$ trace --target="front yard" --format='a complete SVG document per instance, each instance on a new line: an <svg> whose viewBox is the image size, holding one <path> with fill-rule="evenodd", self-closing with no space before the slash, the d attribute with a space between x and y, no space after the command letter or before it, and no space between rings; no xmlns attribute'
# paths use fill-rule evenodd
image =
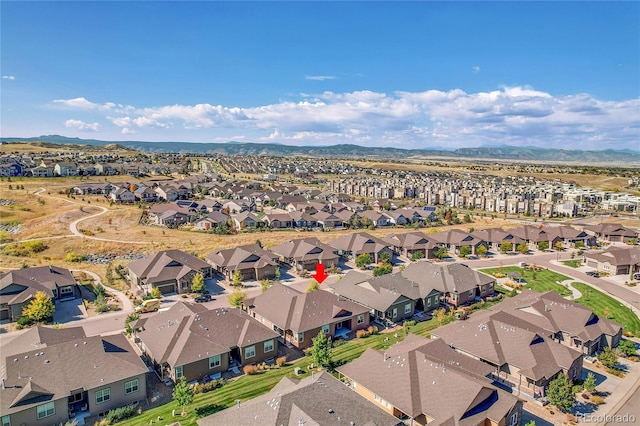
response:
<svg viewBox="0 0 640 426"><path fill-rule="evenodd" d="M568 296L572 294L565 286L557 283L570 279L563 275L547 269L536 271L524 269L524 276L521 278L525 281L521 288L530 289L537 292L546 292L552 290L563 296ZM481 272L494 276L496 274L505 276L510 272L519 274L516 276L520 279L523 268L515 266L507 266L505 267L482 269Z"/></svg>

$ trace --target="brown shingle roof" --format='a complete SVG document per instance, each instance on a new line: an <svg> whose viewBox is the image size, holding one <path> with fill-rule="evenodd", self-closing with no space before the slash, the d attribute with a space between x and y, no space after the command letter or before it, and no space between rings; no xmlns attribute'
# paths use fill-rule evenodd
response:
<svg viewBox="0 0 640 426"><path fill-rule="evenodd" d="M199 271L210 267L206 262L192 255L179 250L167 250L158 252L139 260L134 261L128 264L128 268L137 276L144 281L152 283L181 277L192 271Z"/></svg>

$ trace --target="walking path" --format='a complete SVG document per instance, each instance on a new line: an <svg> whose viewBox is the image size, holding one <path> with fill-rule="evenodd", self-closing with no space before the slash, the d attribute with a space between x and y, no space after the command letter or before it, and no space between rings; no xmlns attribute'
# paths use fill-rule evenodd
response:
<svg viewBox="0 0 640 426"><path fill-rule="evenodd" d="M575 300L580 298L581 296L582 298L582 293L571 285L571 284L577 280L573 279L568 279L570 280L565 280L561 282L558 282L559 284L564 286L568 289L572 291L572 295L568 297L567 298L571 300Z"/></svg>
<svg viewBox="0 0 640 426"><path fill-rule="evenodd" d="M134 306L130 299L121 291L103 284L100 277L95 273L91 271L85 270L71 270L74 272L81 272L85 273L90 276L94 279L95 285L100 284L107 288L111 294L115 295L121 301L123 306L122 310L126 312L134 310Z"/></svg>

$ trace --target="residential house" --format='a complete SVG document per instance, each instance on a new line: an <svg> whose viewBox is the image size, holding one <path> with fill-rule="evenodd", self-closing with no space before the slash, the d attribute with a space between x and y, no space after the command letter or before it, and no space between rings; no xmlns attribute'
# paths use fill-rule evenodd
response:
<svg viewBox="0 0 640 426"><path fill-rule="evenodd" d="M73 299L81 295L76 280L68 269L51 266L42 266L38 267L32 267L0 273L0 320L17 321L22 315L22 310L35 296L37 292L43 292L49 297L55 300L62 300Z"/></svg>
<svg viewBox="0 0 640 426"><path fill-rule="evenodd" d="M54 169L54 175L61 176L78 176L79 175L77 164L70 162L60 162L55 164Z"/></svg>
<svg viewBox="0 0 640 426"><path fill-rule="evenodd" d="M349 271L343 278L330 286L332 291L339 296L368 308L372 317L379 321L394 323L409 319L414 315L418 296L410 297L403 293L411 286L412 282L407 285L398 282L398 274L389 274L375 277L355 271ZM434 307L439 305L439 294L433 294L434 299L433 303Z"/></svg>
<svg viewBox="0 0 640 426"><path fill-rule="evenodd" d="M231 215L232 220L236 229L240 230L247 229L254 229L263 225L262 220L256 215L248 211L243 211L243 212L236 214Z"/></svg>
<svg viewBox="0 0 640 426"><path fill-rule="evenodd" d="M157 186L154 190L157 194L158 198L167 201L176 201L179 197L178 191L174 187L166 185L161 186Z"/></svg>
<svg viewBox="0 0 640 426"><path fill-rule="evenodd" d="M313 344L312 340L322 331L333 338L343 337L356 330L368 328L370 320L368 308L335 295L329 292L321 290L303 293L280 283L275 283L264 292L256 297L248 299L243 302L243 307L250 315L263 324L277 332L285 342L302 349Z"/></svg>
<svg viewBox="0 0 640 426"><path fill-rule="evenodd" d="M196 221L195 224L194 229L199 230L203 230L208 231L208 230L223 226L228 224L229 216L224 214L219 211L216 211L209 213L201 219Z"/></svg>
<svg viewBox="0 0 640 426"><path fill-rule="evenodd" d="M29 174L34 177L53 177L54 175L54 166L52 165L46 165L42 164L35 167L31 168L27 174L28 175Z"/></svg>
<svg viewBox="0 0 640 426"><path fill-rule="evenodd" d="M278 229L293 228L293 221L289 214L283 213L266 213L262 219L263 222L267 224L271 229Z"/></svg>
<svg viewBox="0 0 640 426"><path fill-rule="evenodd" d="M427 288L433 288L441 293L447 303L455 306L459 306L471 303L481 298L493 295L495 291L495 278L489 275L474 270L462 264L456 263L450 264L434 263L422 261L409 264L400 274L404 277L420 286L424 286Z"/></svg>
<svg viewBox="0 0 640 426"><path fill-rule="evenodd" d="M116 202L127 203L131 203L135 202L136 198L135 199L135 194L128 189L124 187L113 187L112 191L108 195L108 197L111 201Z"/></svg>
<svg viewBox="0 0 640 426"><path fill-rule="evenodd" d="M301 380L285 377L268 393L241 403L239 406L220 411L210 416L197 420L198 426L212 426L236 424L240 425L275 426L290 424L329 425L341 422L347 425L377 425L400 426L404 423L372 404L327 372L312 373Z"/></svg>
<svg viewBox="0 0 640 426"><path fill-rule="evenodd" d="M379 262L383 253L387 253L391 256L393 254L388 243L365 232L358 232L346 235L330 241L327 243L338 250L338 254L347 258L354 259L361 254L369 254L373 263Z"/></svg>
<svg viewBox="0 0 640 426"><path fill-rule="evenodd" d="M3 425L53 425L104 414L110 410L143 401L147 398L146 382L147 368L123 334L86 337L82 328L53 329L39 326L30 329L2 347L2 387L0 391L0 415Z"/></svg>
<svg viewBox="0 0 640 426"><path fill-rule="evenodd" d="M231 280L235 271L239 271L243 280L261 280L267 278L274 278L278 267L277 260L277 255L266 251L256 244L250 244L227 249L220 249L206 256L206 260L220 273L224 275L227 279Z"/></svg>
<svg viewBox="0 0 640 426"><path fill-rule="evenodd" d="M638 239L638 232L631 229L627 228L620 224L610 223L602 223L597 225L585 226L584 229L594 234L599 239L609 242L619 242L628 243L629 241Z"/></svg>
<svg viewBox="0 0 640 426"><path fill-rule="evenodd" d="M477 254L477 251L480 246L488 246L485 242L478 238L464 231L457 229L451 229L449 230L430 235L430 238L435 241L444 245L447 250L452 251L456 254L459 254L462 247L466 246L470 248L472 254Z"/></svg>
<svg viewBox="0 0 640 426"><path fill-rule="evenodd" d="M353 390L380 408L409 424L512 426L520 425L522 420L522 402L517 398L494 386L488 377L491 367L456 352L439 339L428 340L420 336L409 334L404 341L384 350L368 349L356 360L337 368L339 374L347 380Z"/></svg>
<svg viewBox="0 0 640 426"><path fill-rule="evenodd" d="M312 215L302 212L295 211L289 213L289 217L290 217L292 221L293 227L298 228L314 228L318 225L316 219Z"/></svg>
<svg viewBox="0 0 640 426"><path fill-rule="evenodd" d="M547 336L564 345L578 350L586 355L592 355L606 347L615 348L620 341L622 334L622 326L615 322L597 315L587 307L565 299L556 293L551 291L542 294L528 290L524 290L515 297L507 299L499 305L502 310L542 328L547 331Z"/></svg>
<svg viewBox="0 0 640 426"><path fill-rule="evenodd" d="M594 236L583 230L579 230L570 226L556 226L552 227L544 228L554 241L556 234L564 245L573 247L580 246L584 247L588 246L592 246L596 244L596 239Z"/></svg>
<svg viewBox="0 0 640 426"><path fill-rule="evenodd" d="M143 317L132 324L136 342L140 349L152 361L154 369L161 378L170 377L174 382L184 377L187 381L202 380L210 376L219 377L222 372L244 365L260 363L278 356L278 334L257 321L240 309L219 308L210 310L201 305L177 302L168 309L153 316Z"/></svg>
<svg viewBox="0 0 640 426"><path fill-rule="evenodd" d="M212 278L212 270L210 265L206 262L192 255L179 250L167 250L158 252L139 260L134 261L128 264L128 277L132 284L142 287L146 287L148 292L153 287L158 288L163 294L170 293L187 293L191 292L191 284L194 278L198 273L202 273L205 278Z"/></svg>
<svg viewBox="0 0 640 426"><path fill-rule="evenodd" d="M371 210L366 210L359 213L362 218L363 222L372 223L375 227L388 226L391 224L390 220L388 216L382 213Z"/></svg>
<svg viewBox="0 0 640 426"><path fill-rule="evenodd" d="M339 256L334 248L322 242L316 238L311 237L309 238L297 239L282 243L269 249L274 253L280 257L280 261L290 264L296 271L300 272L305 270L310 271L315 271L317 263L328 267L337 266L339 262Z"/></svg>
<svg viewBox="0 0 640 426"><path fill-rule="evenodd" d="M547 336L547 332L537 325L505 311L480 311L471 315L467 321L450 323L433 331L432 335L441 338L456 351L487 363L494 368L494 376L512 387L514 393L521 392L535 398L544 396L547 385L560 374L567 374L570 380L576 380L582 378L582 353L559 343Z"/></svg>
<svg viewBox="0 0 640 426"><path fill-rule="evenodd" d="M418 231L410 232L394 234L382 239L391 247L397 255L402 256L406 259L412 259L417 253L421 253L422 258L429 259L435 258L434 253L443 245L435 241L430 238L423 233Z"/></svg>
<svg viewBox="0 0 640 426"><path fill-rule="evenodd" d="M134 193L136 200L149 203L153 202L157 202L159 198L157 192L153 189L149 187L145 186L141 186L135 190Z"/></svg>
<svg viewBox="0 0 640 426"><path fill-rule="evenodd" d="M160 204L152 206L148 213L148 218L150 223L153 224L172 228L176 228L180 226L194 221L197 214L187 208L172 203L170 204Z"/></svg>
<svg viewBox="0 0 640 426"><path fill-rule="evenodd" d="M526 225L509 230L514 236L522 239L527 243L530 249L538 249L541 243L547 243L549 248L554 248L557 243L562 244L562 238L556 233L548 233L546 228L542 225L539 226Z"/></svg>
<svg viewBox="0 0 640 426"><path fill-rule="evenodd" d="M312 215L318 226L325 228L335 228L343 226L343 219L334 214L325 212L324 211L320 211Z"/></svg>
<svg viewBox="0 0 640 426"><path fill-rule="evenodd" d="M394 225L401 226L406 225L412 222L413 215L407 216L407 211L395 210L385 211L381 213L388 218L389 224Z"/></svg>
<svg viewBox="0 0 640 426"><path fill-rule="evenodd" d="M24 168L22 164L16 162L13 163L0 164L0 176L7 177L13 177L22 176Z"/></svg>
<svg viewBox="0 0 640 426"><path fill-rule="evenodd" d="M640 272L640 247L635 246L608 246L605 250L599 251L589 251L584 254L586 265L613 275L631 275Z"/></svg>

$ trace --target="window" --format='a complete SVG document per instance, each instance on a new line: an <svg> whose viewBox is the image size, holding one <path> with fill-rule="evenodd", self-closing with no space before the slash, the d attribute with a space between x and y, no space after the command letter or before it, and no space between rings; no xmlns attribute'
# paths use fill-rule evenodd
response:
<svg viewBox="0 0 640 426"><path fill-rule="evenodd" d="M99 390L95 392L96 400L96 404L100 404L102 403L110 400L110 388L104 388L106 389Z"/></svg>
<svg viewBox="0 0 640 426"><path fill-rule="evenodd" d="M357 317L357 324L363 324L364 322L365 315L363 314L359 314Z"/></svg>
<svg viewBox="0 0 640 426"><path fill-rule="evenodd" d="M427 301L426 306L429 307L431 306L432 302L431 298L427 298Z"/></svg>
<svg viewBox="0 0 640 426"><path fill-rule="evenodd" d="M376 394L374 394L374 397L375 401L387 408L391 408L391 404Z"/></svg>
<svg viewBox="0 0 640 426"><path fill-rule="evenodd" d="M219 367L221 364L220 355L216 355L209 357L209 368L211 369L217 367Z"/></svg>
<svg viewBox="0 0 640 426"><path fill-rule="evenodd" d="M38 420L42 419L43 418L51 416L55 414L55 407L54 402L51 402L37 406L37 416ZM3 426L4 424L4 417L8 417L4 415L3 420Z"/></svg>
<svg viewBox="0 0 640 426"><path fill-rule="evenodd" d="M129 394L138 391L139 389L138 379L136 379L129 381L125 382L125 394Z"/></svg>
<svg viewBox="0 0 640 426"><path fill-rule="evenodd" d="M245 357L246 359L250 358L255 357L255 345L251 345L253 346L246 347L245 350Z"/></svg>
<svg viewBox="0 0 640 426"><path fill-rule="evenodd" d="M469 297L473 297L474 295L474 290L469 290L468 295Z"/></svg>
<svg viewBox="0 0 640 426"><path fill-rule="evenodd" d="M485 292L486 290L486 285L482 285L481 288L481 292Z"/></svg>
<svg viewBox="0 0 640 426"><path fill-rule="evenodd" d="M4 415L6 416L2 416L1 421L2 419L2 426L11 426L10 416L8 415Z"/></svg>
<svg viewBox="0 0 640 426"><path fill-rule="evenodd" d="M392 313L392 318L396 318L397 316L397 308L393 308Z"/></svg>
<svg viewBox="0 0 640 426"><path fill-rule="evenodd" d="M174 371L175 379L177 380L183 377L183 371L182 366L177 366Z"/></svg>
<svg viewBox="0 0 640 426"><path fill-rule="evenodd" d="M321 328L322 332L326 335L328 335L330 331L330 326L328 325L323 325Z"/></svg>
<svg viewBox="0 0 640 426"><path fill-rule="evenodd" d="M518 413L519 412L516 412L512 414L510 421L510 426L516 426L518 423L519 418Z"/></svg>
<svg viewBox="0 0 640 426"><path fill-rule="evenodd" d="M296 342L298 342L299 343L304 341L304 334L303 332L296 334Z"/></svg>
<svg viewBox="0 0 640 426"><path fill-rule="evenodd" d="M404 312L405 314L409 314L411 311L411 303L407 303L409 304L405 304Z"/></svg>
<svg viewBox="0 0 640 426"><path fill-rule="evenodd" d="M274 342L273 340L269 340L264 342L264 353L266 353L270 352L274 350Z"/></svg>

